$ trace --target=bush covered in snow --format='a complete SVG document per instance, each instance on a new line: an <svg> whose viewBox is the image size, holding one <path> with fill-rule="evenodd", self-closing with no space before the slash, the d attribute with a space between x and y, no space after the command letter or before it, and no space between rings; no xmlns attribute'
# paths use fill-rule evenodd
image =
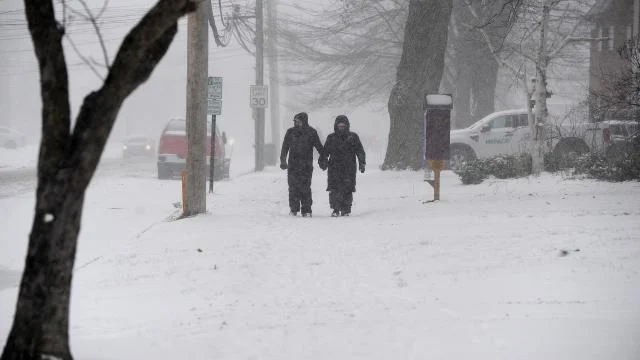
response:
<svg viewBox="0 0 640 360"><path fill-rule="evenodd" d="M476 159L469 161L460 169L455 172L460 178L463 184L478 184L488 177L493 176L500 179L515 178L529 175L531 172L531 156L524 154L519 155L500 155L485 159Z"/></svg>
<svg viewBox="0 0 640 360"><path fill-rule="evenodd" d="M488 172L485 166L485 160L479 159L475 159L467 162L459 169L454 171L460 178L463 184L478 184L480 183L489 176Z"/></svg>
<svg viewBox="0 0 640 360"><path fill-rule="evenodd" d="M602 155L596 154L586 154L577 158L574 166L575 174L583 174L596 179L608 181L617 181L640 180L640 152L635 152L631 153L627 153L623 155L612 159Z"/></svg>
<svg viewBox="0 0 640 360"><path fill-rule="evenodd" d="M564 159L559 163L551 156L545 156L545 170L550 172L563 171L575 175L583 175L600 180L617 182L619 181L640 180L640 152L628 152L614 157L591 153ZM490 176L502 179L521 177L531 175L531 157L525 154L515 156L511 155L501 155L486 159L477 159L469 161L460 169L456 171L463 184L479 184Z"/></svg>
<svg viewBox="0 0 640 360"><path fill-rule="evenodd" d="M575 168L577 160L580 156L580 155L574 153L566 154L546 153L543 158L544 166L545 171L554 172L568 170Z"/></svg>

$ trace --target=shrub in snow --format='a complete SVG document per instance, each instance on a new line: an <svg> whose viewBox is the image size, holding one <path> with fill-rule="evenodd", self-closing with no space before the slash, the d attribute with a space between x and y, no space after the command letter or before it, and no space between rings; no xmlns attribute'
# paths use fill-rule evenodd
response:
<svg viewBox="0 0 640 360"><path fill-rule="evenodd" d="M550 154L545 157L545 171L562 171L606 181L617 181L640 180L640 150L619 155L614 158L594 153L589 153L582 155L570 157L564 157L560 162ZM464 166L456 172L463 184L478 184L490 176L502 179L521 177L531 175L531 157L525 153L520 155L501 155L485 159L477 159L466 162Z"/></svg>
<svg viewBox="0 0 640 360"><path fill-rule="evenodd" d="M554 172L566 170L575 168L577 160L580 156L580 155L574 153L564 154L560 155L555 153L546 153L543 158L545 171Z"/></svg>
<svg viewBox="0 0 640 360"><path fill-rule="evenodd" d="M615 181L640 180L640 152L631 152L615 158L614 159L608 158L603 155L595 154L586 154L577 158L575 165L575 174L583 174L596 179L608 181Z"/></svg>
<svg viewBox="0 0 640 360"><path fill-rule="evenodd" d="M475 159L466 162L461 168L455 171L455 172L460 178L463 184L478 184L480 183L489 176L488 172L484 165L485 160L479 159Z"/></svg>
<svg viewBox="0 0 640 360"><path fill-rule="evenodd" d="M489 174L501 179L522 177L531 174L532 161L530 156L526 154L522 154L518 155L499 155L486 160Z"/></svg>
<svg viewBox="0 0 640 360"><path fill-rule="evenodd" d="M501 179L514 178L530 175L531 171L531 157L525 153L518 155L500 155L485 159L476 159L466 162L462 168L455 172L460 178L463 184L478 184L491 175Z"/></svg>

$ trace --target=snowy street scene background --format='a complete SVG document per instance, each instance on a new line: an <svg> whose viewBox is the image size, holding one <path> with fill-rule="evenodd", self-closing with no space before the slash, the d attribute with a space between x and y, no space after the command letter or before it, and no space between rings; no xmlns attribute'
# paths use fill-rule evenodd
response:
<svg viewBox="0 0 640 360"><path fill-rule="evenodd" d="M247 360L467 360L640 360L640 0L67 0L0 0L0 360L126 360L130 359ZM307 216L309 192L313 196L312 216Z"/></svg>
<svg viewBox="0 0 640 360"><path fill-rule="evenodd" d="M286 173L271 167L262 173L232 172L232 180L216 182L214 194L208 196L208 214L174 222L179 211L172 204L180 200L180 181L157 181L153 161L122 162L108 151L87 195L73 283L70 334L77 359L417 359L636 359L640 357L640 201L640 183L609 183L544 174L538 178L507 180L492 179L475 186L464 186L452 172L444 171L440 203L422 203L434 195L419 172L378 171L374 165L360 177L351 218L329 218L325 173L315 168L313 182L314 218L288 216ZM2 240L0 244L0 342L4 342L11 323L34 204L34 189L9 196L4 181L0 187ZM6 164L7 151L0 150L0 164Z"/></svg>

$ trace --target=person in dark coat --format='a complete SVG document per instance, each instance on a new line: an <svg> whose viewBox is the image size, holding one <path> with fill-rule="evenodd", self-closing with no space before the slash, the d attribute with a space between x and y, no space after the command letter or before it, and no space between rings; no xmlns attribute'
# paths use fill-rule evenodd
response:
<svg viewBox="0 0 640 360"><path fill-rule="evenodd" d="M356 190L356 173L358 169L364 174L366 164L364 148L357 134L350 131L350 126L348 118L342 114L336 117L334 125L334 133L328 135L324 147L324 155L319 161L320 166L324 171L328 166L328 186L330 206L333 210L332 216L350 216L353 199L353 194Z"/></svg>
<svg viewBox="0 0 640 360"><path fill-rule="evenodd" d="M308 125L308 115L303 112L294 115L294 127L288 129L284 137L280 157L280 168L287 171L289 198L290 215L295 216L300 211L304 217L312 215L312 203L311 184L313 169L313 148L315 147L322 159L323 153L323 147L316 130Z"/></svg>

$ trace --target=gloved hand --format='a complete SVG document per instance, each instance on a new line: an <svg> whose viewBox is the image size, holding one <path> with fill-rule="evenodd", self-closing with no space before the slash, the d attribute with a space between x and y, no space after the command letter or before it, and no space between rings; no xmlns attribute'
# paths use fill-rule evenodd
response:
<svg viewBox="0 0 640 360"><path fill-rule="evenodd" d="M359 167L360 172L363 173L365 172L365 164L360 164Z"/></svg>
<svg viewBox="0 0 640 360"><path fill-rule="evenodd" d="M288 169L288 166L286 162L281 162L280 167L283 171L284 170Z"/></svg>

